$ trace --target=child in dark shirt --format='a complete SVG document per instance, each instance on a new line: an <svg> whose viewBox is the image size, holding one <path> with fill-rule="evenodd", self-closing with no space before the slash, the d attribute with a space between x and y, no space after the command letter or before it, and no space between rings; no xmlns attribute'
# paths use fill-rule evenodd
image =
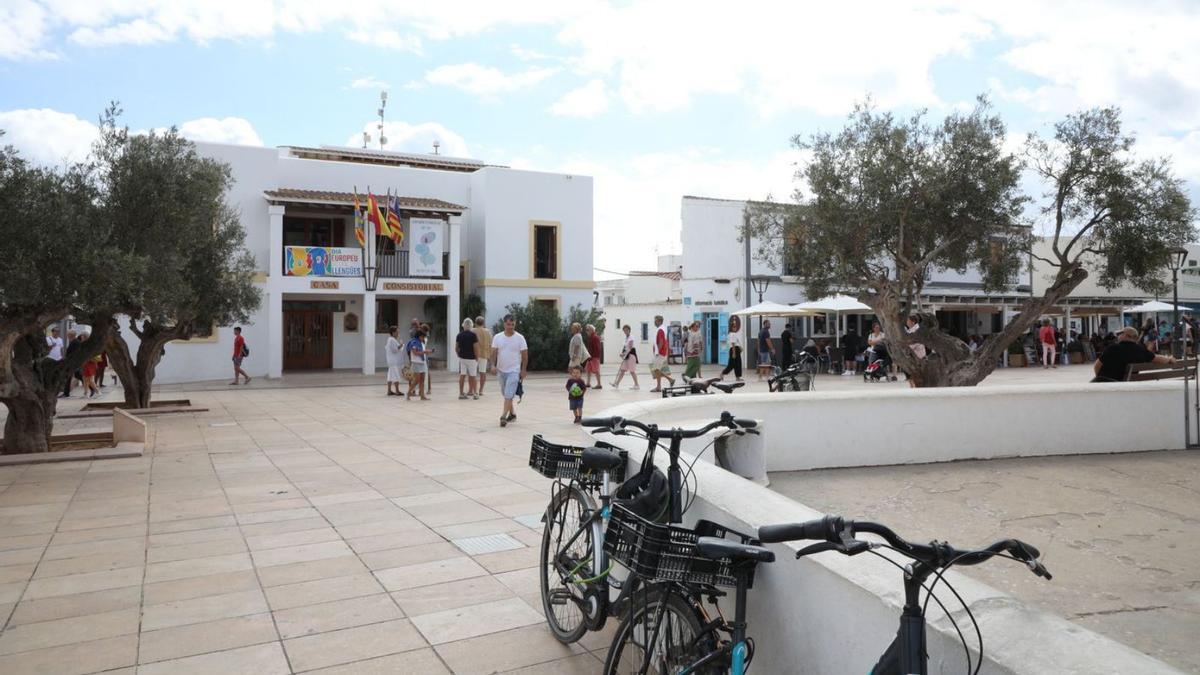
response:
<svg viewBox="0 0 1200 675"><path fill-rule="evenodd" d="M589 386L581 378L582 372L580 366L572 366L569 371L571 376L567 381L565 387L568 393L569 408L574 414L574 424L581 424L584 395Z"/></svg>

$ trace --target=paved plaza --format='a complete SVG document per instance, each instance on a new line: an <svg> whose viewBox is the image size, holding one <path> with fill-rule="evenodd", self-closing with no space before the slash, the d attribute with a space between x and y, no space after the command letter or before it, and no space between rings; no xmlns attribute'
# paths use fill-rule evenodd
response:
<svg viewBox="0 0 1200 675"><path fill-rule="evenodd" d="M431 402L397 400L359 376L336 374L232 387L214 383L164 387L163 397L187 397L210 412L148 417L155 447L144 458L0 468L0 673L458 673L599 673L611 630L568 647L555 642L543 625L535 568L540 531L537 518L547 502L549 482L526 467L531 433L566 442L577 442L560 376L533 376L514 425L501 430L495 381L480 401L460 401L453 383L439 377ZM1196 582L1183 587L1138 558L1120 588L1094 588L1093 612L1115 606L1105 595L1137 590L1128 603L1154 603L1155 586L1191 593L1192 605L1178 609L1194 619ZM1070 574L1072 559L1051 546L1056 581L1045 585L1049 605L1082 584ZM641 392L605 390L588 394L586 413L651 395L644 377ZM874 516L870 503L841 503L819 491L798 488L794 494L807 504ZM1029 377L1079 382L1083 368L999 372L988 384ZM1193 507L1180 522L1179 560L1195 559L1197 511ZM973 507L938 522L995 524L997 515ZM864 385L858 378L821 376L818 388L904 387L899 384ZM1041 544L1048 539L1042 524L1004 530ZM1096 550L1121 549L1100 535L1078 534ZM959 531L927 525L909 531L958 538ZM1079 621L1131 643L1100 619ZM1003 589L1021 593L1003 574L986 578ZM1158 477L1177 473L1149 456ZM1170 494L1195 498L1195 481ZM965 540L986 540L983 531L961 530ZM766 389L751 376L746 392ZM72 399L61 409L76 410L82 402ZM780 491L794 484L775 476ZM878 470L900 474L919 468Z"/></svg>

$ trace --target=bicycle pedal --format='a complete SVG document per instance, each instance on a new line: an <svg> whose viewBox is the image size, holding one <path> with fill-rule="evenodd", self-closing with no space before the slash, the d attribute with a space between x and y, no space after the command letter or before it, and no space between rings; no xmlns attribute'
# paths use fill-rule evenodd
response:
<svg viewBox="0 0 1200 675"><path fill-rule="evenodd" d="M549 603L554 606L561 606L565 605L570 601L572 601L572 597L570 593L564 589L556 589L549 592Z"/></svg>

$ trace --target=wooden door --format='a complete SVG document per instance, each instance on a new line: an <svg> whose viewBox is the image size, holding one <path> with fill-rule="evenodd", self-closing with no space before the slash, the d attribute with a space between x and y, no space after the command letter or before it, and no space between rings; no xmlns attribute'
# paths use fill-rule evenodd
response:
<svg viewBox="0 0 1200 675"><path fill-rule="evenodd" d="M328 369L332 367L332 313L325 311L301 310L284 311L284 357L283 366L284 370Z"/></svg>

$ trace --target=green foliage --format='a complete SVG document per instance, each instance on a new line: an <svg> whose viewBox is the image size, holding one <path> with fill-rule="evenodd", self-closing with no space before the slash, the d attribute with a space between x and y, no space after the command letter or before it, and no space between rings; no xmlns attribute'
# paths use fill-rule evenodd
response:
<svg viewBox="0 0 1200 675"><path fill-rule="evenodd" d="M601 312L593 307L585 311L580 304L570 307L566 321L554 306L543 303L532 302L526 305L509 304L505 312L512 314L516 320L516 330L525 336L529 349L529 370L565 370L568 362L569 326L573 321L583 324L592 323L600 332L603 328L603 320ZM492 328L495 333L503 332L503 322L498 320Z"/></svg>
<svg viewBox="0 0 1200 675"><path fill-rule="evenodd" d="M473 320L477 317L485 315L486 311L486 304L480 296L474 293L471 293L461 299L460 310L460 316L463 318L470 318Z"/></svg>

